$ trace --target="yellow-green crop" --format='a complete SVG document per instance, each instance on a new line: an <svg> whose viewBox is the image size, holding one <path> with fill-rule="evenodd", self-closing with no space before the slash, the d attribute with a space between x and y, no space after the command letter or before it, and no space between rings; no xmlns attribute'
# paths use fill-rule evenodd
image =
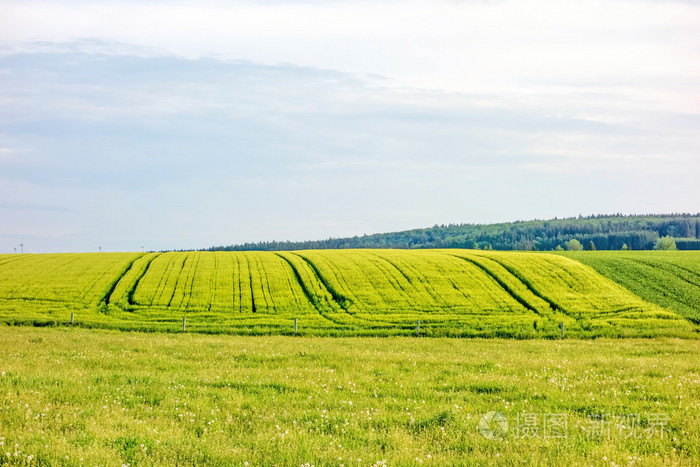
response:
<svg viewBox="0 0 700 467"><path fill-rule="evenodd" d="M198 252L86 254L14 255L0 256L0 317L5 323L42 325L68 322L73 312L77 326L173 331L181 329L183 317L187 318L186 329L193 331L248 334L293 333L293 321L297 319L297 333L315 335L395 335L416 334L442 336L554 337L560 334L559 323L563 323L566 336L695 336L697 327L675 311L648 301L578 261L554 254L460 250L320 250L287 252ZM662 265L653 266L666 273L682 266Z"/></svg>

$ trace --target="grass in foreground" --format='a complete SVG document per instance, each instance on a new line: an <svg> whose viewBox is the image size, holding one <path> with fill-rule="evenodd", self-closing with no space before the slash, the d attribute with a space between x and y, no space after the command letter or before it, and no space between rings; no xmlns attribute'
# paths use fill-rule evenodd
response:
<svg viewBox="0 0 700 467"><path fill-rule="evenodd" d="M15 328L0 326L0 464L75 465L273 465L343 465L348 466L436 464L615 465L696 465L700 459L700 342L695 340L643 339L536 341L429 339L249 337L126 333L59 328ZM487 440L477 426L488 411L501 411L511 425L503 437Z"/></svg>

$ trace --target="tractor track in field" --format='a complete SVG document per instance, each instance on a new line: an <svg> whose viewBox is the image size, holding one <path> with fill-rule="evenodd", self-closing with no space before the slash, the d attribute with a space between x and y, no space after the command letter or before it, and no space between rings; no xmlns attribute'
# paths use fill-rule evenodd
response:
<svg viewBox="0 0 700 467"><path fill-rule="evenodd" d="M347 324L337 321L329 317L327 313L322 310L322 305L314 293L307 287L300 274L298 269L290 260L279 253L275 252L275 255L281 258L291 268L294 275L306 298L316 310L320 316L332 323L341 326L347 326ZM328 291L332 298L333 297L332 293ZM319 277L319 283L323 284ZM300 255L295 255L303 259Z"/></svg>
<svg viewBox="0 0 700 467"><path fill-rule="evenodd" d="M329 313L323 310L323 305L318 298L309 287L305 284L297 267L289 259L278 253L274 253L284 260L290 267L306 298L313 306L321 317L338 326L348 327L352 327L352 325L332 318ZM350 300L338 294L336 290L331 286L327 282L312 262L306 258L295 253L290 253L303 261L308 265L318 282L328 293L335 304L349 316L358 322L367 321L356 317L355 314L348 311L347 304ZM339 301L337 297L342 297L343 301Z"/></svg>
<svg viewBox="0 0 700 467"><path fill-rule="evenodd" d="M572 319L578 323L581 319L569 313L563 308L542 294L526 279L518 272L511 267L496 259L486 256L482 257L494 262L502 267L531 293L538 298L544 301L549 307L551 311L560 313ZM487 267L470 258L453 255L471 263L478 267L497 282L501 287L517 301L527 309L548 320L553 320L553 317L544 314L530 303L523 297L510 287L495 274L490 271Z"/></svg>
<svg viewBox="0 0 700 467"><path fill-rule="evenodd" d="M216 297L216 282L218 267L217 255L213 255L212 260L213 258L213 266L212 271L209 282L209 291L207 307L207 312L210 312Z"/></svg>
<svg viewBox="0 0 700 467"><path fill-rule="evenodd" d="M368 253L371 255L381 260L401 274L417 294L421 294L424 292L430 295L436 304L440 301L439 296L431 285L426 277L421 275L421 272L412 267L413 271L416 275L417 282L422 286L423 290L422 292L418 287L398 263L398 261L394 258L391 259L375 253ZM410 300L410 293L402 288L402 289ZM421 280L422 276L425 280ZM451 282L453 281L448 278Z"/></svg>
<svg viewBox="0 0 700 467"><path fill-rule="evenodd" d="M415 287L411 278L393 261L376 253L368 252L368 255L375 257L390 265L394 269L401 274L408 283L413 286L416 291L419 291Z"/></svg>
<svg viewBox="0 0 700 467"><path fill-rule="evenodd" d="M338 292L313 262L313 261L297 253L289 252L303 260L311 269L315 276L319 281L322 286L326 289L331 296L333 300L347 315L351 317L360 324L373 326L374 321L359 317L358 317L356 312L350 311L349 306L355 303L354 301ZM334 271L337 280L340 282L342 276L339 275Z"/></svg>
<svg viewBox="0 0 700 467"><path fill-rule="evenodd" d="M135 292L138 286L150 267L151 263L162 253L157 253L150 258L144 267L143 271L139 275L134 282L129 288L127 292L127 303L130 305L135 305L134 298Z"/></svg>
<svg viewBox="0 0 700 467"><path fill-rule="evenodd" d="M92 290L100 281L103 278L111 273L110 266L105 267L101 274L97 275L91 282L90 284L85 287L81 296L80 297L80 302L84 302ZM102 299L97 301L97 304L101 303Z"/></svg>
<svg viewBox="0 0 700 467"><path fill-rule="evenodd" d="M450 255L456 258L463 260L473 265L490 277L507 293L515 300L528 310L534 312L539 315L544 317L540 311L538 310L525 299L516 292L497 275L491 271L484 265L470 258L462 257L463 256ZM523 282L516 276L514 276L518 281ZM526 288L528 286L523 283Z"/></svg>
<svg viewBox="0 0 700 467"><path fill-rule="evenodd" d="M194 282L197 274L197 269L201 261L202 256L198 254L195 260L188 273L185 284L185 290L188 292L184 294L179 308L185 312L189 309L189 305L191 301L194 286Z"/></svg>
<svg viewBox="0 0 700 467"><path fill-rule="evenodd" d="M520 273L513 268L496 259L484 256L493 261L501 266L518 280L534 295L547 303L552 311L558 312L575 321L580 327L585 321L580 313L571 313L561 306L538 291L531 283L531 282ZM557 267L561 266L554 263L550 263ZM560 280L564 280L560 276Z"/></svg>
<svg viewBox="0 0 700 467"><path fill-rule="evenodd" d="M235 311L236 297L238 297L238 311L241 315L243 313L242 292L242 287L241 283L242 275L242 270L240 260L237 256L232 256L232 258L235 258L235 271L234 275L235 281L232 292L233 296L232 307ZM238 290L238 294L236 294L236 290Z"/></svg>
<svg viewBox="0 0 700 467"><path fill-rule="evenodd" d="M165 306L169 309L171 305L175 295L177 291L177 288L180 282L180 279L182 275L182 272L185 270L187 262L189 258L189 255L188 255L184 257L184 258L176 279L172 294L171 295L167 305Z"/></svg>
<svg viewBox="0 0 700 467"><path fill-rule="evenodd" d="M164 271L160 276L157 287L155 288L153 293L151 294L148 306L154 306L154 302L156 302L162 298L165 291L165 285L167 285L168 276L173 264L177 260L174 255L170 260L168 260L165 266Z"/></svg>
<svg viewBox="0 0 700 467"><path fill-rule="evenodd" d="M348 310L348 303L352 304L351 300L338 292L323 275L316 265L309 259L297 253L291 253L303 260L311 269L322 285L324 286L338 306L348 314L353 315Z"/></svg>
<svg viewBox="0 0 700 467"><path fill-rule="evenodd" d="M110 304L111 297L118 284L131 269L136 261L145 255L139 255L127 264L126 266L113 282L110 285L108 289L99 303L101 304L108 305Z"/></svg>
<svg viewBox="0 0 700 467"><path fill-rule="evenodd" d="M255 302L255 297L254 293L253 280L251 268L250 263L250 259L246 257L246 264L248 272L248 274L249 282L248 280L250 290L251 298L251 305L252 313L256 313L257 310Z"/></svg>
<svg viewBox="0 0 700 467"><path fill-rule="evenodd" d="M667 268L665 264L657 264L633 258L626 258L623 260L639 264L654 269L661 269L671 274L677 278L689 284L694 287L697 287L697 284L682 276L678 275L677 271ZM697 306L685 296L678 296L680 295L666 295L674 301L682 304L692 309ZM700 318L682 315L676 312L681 316L695 324L700 326ZM673 266L693 275L698 275L698 274L689 269L673 264ZM663 308L670 309L669 307L657 304Z"/></svg>
<svg viewBox="0 0 700 467"><path fill-rule="evenodd" d="M404 275L395 266L385 259L378 255L370 253L366 255L367 260L376 267L376 268L386 279L396 291L400 291L404 298L410 298L410 292L403 286L398 278L402 275L407 281L409 286L415 288L408 278ZM401 274L397 276L391 273L391 269L394 269Z"/></svg>
<svg viewBox="0 0 700 467"><path fill-rule="evenodd" d="M270 281L266 273L265 268L259 256L256 255L255 262L256 260L256 268L260 278L261 288L262 293L266 306L267 312L270 314L277 314L277 309L272 291L270 287Z"/></svg>
<svg viewBox="0 0 700 467"><path fill-rule="evenodd" d="M648 267L659 268L664 270L672 274L676 277L693 286L698 286L699 284L688 279L679 274L678 269L689 275L700 278L700 274L694 271L681 266L680 265L664 263L663 264L655 263L634 258L628 258L629 260L639 264L642 264Z"/></svg>
<svg viewBox="0 0 700 467"><path fill-rule="evenodd" d="M463 290L458 287L456 283L449 274L444 274L445 278L449 281L452 286L454 290L456 290L463 296L467 303L471 302L472 298ZM432 296L437 296L437 290L436 292L433 286L428 289L429 282L426 277L426 289ZM435 261L431 259L426 259L426 261L434 266L438 270L442 270L440 265Z"/></svg>
<svg viewBox="0 0 700 467"><path fill-rule="evenodd" d="M390 303L385 295L376 287L375 282L367 273L368 268L361 265L355 257L350 257L346 259L356 266L360 272L361 276L368 282L372 290L383 304L383 305L378 304L374 306L384 306L389 307ZM329 268L334 275L338 284L342 286L341 281L345 284L347 290L352 291L353 287L348 282L346 278L338 274L338 270L337 266L329 265ZM366 258L385 279L393 286L393 278L389 278L386 273L373 262ZM330 281L324 277L323 280L325 284L329 284ZM358 302L362 301L353 293ZM320 275L320 270L315 272ZM394 290L398 290L395 286Z"/></svg>
<svg viewBox="0 0 700 467"><path fill-rule="evenodd" d="M568 315L565 309L541 293L531 284L529 280L513 268L496 259L492 258L488 258L501 266L519 281L534 295L547 303L552 311L558 311Z"/></svg>
<svg viewBox="0 0 700 467"><path fill-rule="evenodd" d="M303 300L306 299L310 304L311 302L306 294L302 286L302 292L303 298L298 295L298 293L293 293L294 300L296 304L300 307L304 306ZM286 274L287 283L290 290L295 291L294 284L290 275ZM292 270L294 278L301 287L299 279L296 274L296 272L293 268ZM277 254L275 255L279 257L281 255ZM284 262L284 258L279 258L283 259Z"/></svg>

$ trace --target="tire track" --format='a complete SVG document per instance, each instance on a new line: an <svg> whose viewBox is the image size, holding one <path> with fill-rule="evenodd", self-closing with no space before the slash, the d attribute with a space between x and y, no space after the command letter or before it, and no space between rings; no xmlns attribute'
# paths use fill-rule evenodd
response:
<svg viewBox="0 0 700 467"><path fill-rule="evenodd" d="M138 277L130 287L127 291L127 303L130 305L135 305L134 298L135 292L140 282L147 272L151 264L161 253L157 253L149 259L143 270Z"/></svg>
<svg viewBox="0 0 700 467"><path fill-rule="evenodd" d="M353 304L351 300L338 292L322 274L315 264L307 258L296 253L291 253L300 258L307 263L321 283L327 290L331 295L334 301L348 314L353 315L348 310L349 304Z"/></svg>
<svg viewBox="0 0 700 467"><path fill-rule="evenodd" d="M118 263L122 261L118 259L113 261L107 266L104 269L100 274L96 274L94 279L90 283L90 285L84 287L82 295L78 299L79 301L84 303L91 293L97 284L105 277L110 275L112 267ZM96 304L99 305L103 300L99 299Z"/></svg>
<svg viewBox="0 0 700 467"><path fill-rule="evenodd" d="M684 272L692 276L700 277L700 275L694 271L678 265L665 263L654 263L638 259L632 258L627 258L630 260L637 263L642 264L649 267L662 269L672 274L676 277L682 280L687 283L696 287L700 284L696 283L687 278L680 275L678 271L674 271L674 269L679 269Z"/></svg>
<svg viewBox="0 0 700 467"><path fill-rule="evenodd" d="M528 310L533 312L544 318L550 319L550 317L544 314L511 287L502 279L483 264L471 258L467 258L462 256L452 255L474 265L490 277L507 293ZM545 302L552 311L562 311L560 307L555 303L545 297L536 290L519 275L515 270L492 258L485 258L499 265L504 269L527 289L531 293Z"/></svg>
<svg viewBox="0 0 700 467"><path fill-rule="evenodd" d="M100 300L99 304L109 305L110 303L111 297L118 284L123 278L130 270L135 262L144 255L140 255L135 258L130 262L126 266L119 275L110 285L108 289L102 299Z"/></svg>
<svg viewBox="0 0 700 467"><path fill-rule="evenodd" d="M157 286L154 290L149 303L149 306L160 306L158 305L154 305L154 302L160 302L160 300L163 296L170 272L173 266L177 259L177 255L171 255L171 258L168 262L165 267L164 272L161 276Z"/></svg>
<svg viewBox="0 0 700 467"><path fill-rule="evenodd" d="M242 303L242 298L241 275L241 265L239 256L243 253L237 253L231 258L235 258L235 272L233 276L234 284L233 282L232 290L233 298L232 302L232 306L235 311L236 308L236 299L238 302L238 310L239 314L243 314ZM236 295L236 291L238 292Z"/></svg>
<svg viewBox="0 0 700 467"><path fill-rule="evenodd" d="M497 275L491 271L484 265L470 258L454 255L450 255L456 258L461 259L473 265L490 277L507 293L520 304L528 310L534 312L540 316L544 316L537 308L532 305L523 297L515 291ZM519 280L517 276L514 277ZM523 283L526 287L528 286ZM509 270L508 272L512 274Z"/></svg>
<svg viewBox="0 0 700 467"><path fill-rule="evenodd" d="M218 265L217 256L215 253L212 257L213 261L213 266L212 271L209 282L209 294L207 307L207 311L210 312L212 308L212 306L216 299L217 274L218 270Z"/></svg>
<svg viewBox="0 0 700 467"><path fill-rule="evenodd" d="M377 275L383 277L391 285L393 289L406 304L410 304L411 302L403 287L398 282L383 265L380 265L378 261L372 259L365 254L362 262L364 266L354 257L348 258L358 269L371 287L374 293L384 304L383 306L389 309L396 305L396 301L400 300L396 297L387 296L386 292L376 286L378 280L373 280L368 276L367 272L370 268L366 264L372 265L374 271L376 270ZM335 276L339 283L338 275L334 269ZM353 289L344 281L350 290Z"/></svg>
<svg viewBox="0 0 700 467"><path fill-rule="evenodd" d="M188 273L185 286L187 291L183 296L180 307L184 311L188 311L192 296L195 279L197 275L197 268L198 268L202 258L201 254L196 255L196 259L190 269L192 271Z"/></svg>
<svg viewBox="0 0 700 467"><path fill-rule="evenodd" d="M189 258L189 254L186 254L186 255L183 261L179 272L174 286L173 291L166 307L170 308L172 302L177 291L178 286L180 282L180 279L184 270L185 270L186 265Z"/></svg>
<svg viewBox="0 0 700 467"><path fill-rule="evenodd" d="M423 288L433 299L437 303L444 300L436 290L434 286L425 274L413 265L400 260L391 261L392 264L403 273L403 272L397 263L400 261L402 266L413 271L416 275L417 281ZM435 263L426 258L427 262L435 265ZM416 286L416 290L420 293L420 292Z"/></svg>
<svg viewBox="0 0 700 467"><path fill-rule="evenodd" d="M249 284L251 297L251 303L252 313L256 313L256 309L254 292L253 283L253 279L251 271L250 263L250 259L246 258L247 267L248 271Z"/></svg>
<svg viewBox="0 0 700 467"><path fill-rule="evenodd" d="M265 273L265 269L262 261L258 254L256 254L256 268L258 275L260 279L260 286L264 300L266 305L266 309L268 314L277 314L277 310L274 301L272 292L270 286L270 281L267 274ZM267 294L266 291L266 286L267 288Z"/></svg>
<svg viewBox="0 0 700 467"><path fill-rule="evenodd" d="M354 298L347 297L343 297L351 303L362 303L362 301L354 291L356 287L351 286L347 279L338 273L337 265L332 262L334 261L328 261L328 266L330 271L341 288L345 284L345 289L352 293ZM330 279L325 277L321 278L318 275L321 274L315 264L309 264L317 275L317 279L320 281L323 279L323 285L327 288L330 284ZM347 260L358 266L364 278L371 284L372 282L367 276L365 270L358 265L356 260L351 255ZM297 254L296 256L300 256L305 262L310 263L310 260ZM387 302L379 293L377 296L385 303ZM331 292L327 289L330 294Z"/></svg>
<svg viewBox="0 0 700 467"><path fill-rule="evenodd" d="M292 275L286 274L287 283L291 291L293 291L293 295L296 306L302 308L305 304L303 303L305 298L309 303L311 302L306 295L306 294L302 286L302 297L297 293L292 280ZM300 286L301 286L300 278L296 276L294 269L292 269L293 275ZM279 257L281 255L277 254L275 255Z"/></svg>
<svg viewBox="0 0 700 467"><path fill-rule="evenodd" d="M340 322L329 317L327 313L322 309L322 305L319 301L317 296L310 290L303 280L298 269L290 260L279 253L274 253L288 264L292 271L307 300L309 301L319 314L320 316L336 325L344 326L348 326L347 324ZM321 280L319 279L319 283L323 284ZM317 278L319 277L314 273ZM333 295L329 291L329 294Z"/></svg>
<svg viewBox="0 0 700 467"><path fill-rule="evenodd" d="M541 293L533 286L531 282L515 269L492 257L483 256L502 266L507 271L517 279L534 295L547 303L553 312L558 312L575 321L580 326L584 326L585 324L591 317L586 318L579 313L572 313L568 311L563 307Z"/></svg>
<svg viewBox="0 0 700 467"><path fill-rule="evenodd" d="M565 314L568 314L566 310L555 302L539 292L531 283L530 281L517 271L511 267L496 259L492 258L487 258L500 265L507 271L516 278L534 295L547 303L552 310L561 312Z"/></svg>

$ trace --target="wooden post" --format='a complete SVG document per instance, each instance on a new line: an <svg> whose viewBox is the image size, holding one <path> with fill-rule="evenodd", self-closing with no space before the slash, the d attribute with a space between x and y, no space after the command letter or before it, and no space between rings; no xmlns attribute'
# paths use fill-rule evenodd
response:
<svg viewBox="0 0 700 467"><path fill-rule="evenodd" d="M183 316L182 329L183 332L186 332L186 316Z"/></svg>
<svg viewBox="0 0 700 467"><path fill-rule="evenodd" d="M419 335L420 331L420 320L417 320L416 329L416 334Z"/></svg>
<svg viewBox="0 0 700 467"><path fill-rule="evenodd" d="M294 332L296 335L297 331L297 318L294 318Z"/></svg>
<svg viewBox="0 0 700 467"><path fill-rule="evenodd" d="M563 339L564 335L564 324L565 323L561 322L559 324L561 336Z"/></svg>
<svg viewBox="0 0 700 467"><path fill-rule="evenodd" d="M74 313L71 313L71 325L74 325Z"/></svg>

